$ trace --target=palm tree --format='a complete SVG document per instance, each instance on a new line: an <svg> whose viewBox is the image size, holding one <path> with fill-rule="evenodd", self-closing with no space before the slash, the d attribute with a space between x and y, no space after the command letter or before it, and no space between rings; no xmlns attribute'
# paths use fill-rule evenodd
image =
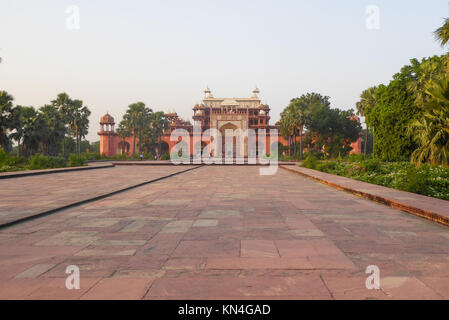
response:
<svg viewBox="0 0 449 320"><path fill-rule="evenodd" d="M300 142L300 159L304 158L303 157L303 137L304 129L306 122L308 111L308 105L303 102L304 98L296 98L292 99L288 107L289 111L291 114L294 125L294 134L295 154L296 152L296 132L300 131L299 132Z"/></svg>
<svg viewBox="0 0 449 320"><path fill-rule="evenodd" d="M62 120L65 126L67 125L71 116L70 113L72 106L73 102L70 98L67 93L62 93L58 95L56 99L52 101L52 105L53 105L58 108L61 113L62 117ZM64 132L63 147L63 156L65 156L65 136L66 132Z"/></svg>
<svg viewBox="0 0 449 320"><path fill-rule="evenodd" d="M445 46L449 41L449 18L445 18L447 19L444 19L444 24L434 32L434 35L438 42L439 41L441 45L441 46Z"/></svg>
<svg viewBox="0 0 449 320"><path fill-rule="evenodd" d="M449 18L444 19L444 22L441 27L434 31L434 35L436 39L440 44L443 48L449 41ZM446 66L446 72L449 72L449 56L447 53L444 58L444 62Z"/></svg>
<svg viewBox="0 0 449 320"><path fill-rule="evenodd" d="M23 151L23 155L28 156L38 152L42 138L42 134L44 130L44 125L42 121L38 116L38 112L32 107L22 107L23 139L23 145L22 143Z"/></svg>
<svg viewBox="0 0 449 320"><path fill-rule="evenodd" d="M449 77L445 77L439 80L433 81L426 92L430 97L429 101L426 103L424 112L422 118L414 121L409 125L408 130L409 134L417 144L418 148L412 153L411 161L419 166L423 163L428 162L434 165L442 165L449 166Z"/></svg>
<svg viewBox="0 0 449 320"><path fill-rule="evenodd" d="M441 75L441 61L439 57L432 57L434 58L423 59L421 64L416 58L411 60L413 70L414 68L415 79L411 81L407 84L407 89L415 94L415 103L419 108L424 109L424 106L428 97L426 90L429 86L433 80L438 79Z"/></svg>
<svg viewBox="0 0 449 320"><path fill-rule="evenodd" d="M18 145L18 154L20 157L21 153L21 142L23 138L24 134L24 125L23 121L24 109L22 106L17 105L12 111L11 120L11 124L10 128L14 131L10 136L13 140L17 141Z"/></svg>
<svg viewBox="0 0 449 320"><path fill-rule="evenodd" d="M145 125L149 123L149 118L152 112L152 110L146 107L143 102L139 102L129 105L128 109L123 118L124 119L128 129L130 131L133 133L133 155L135 154L136 148L136 137L140 138L139 139L139 145L143 145L142 133Z"/></svg>
<svg viewBox="0 0 449 320"><path fill-rule="evenodd" d="M70 124L70 128L75 136L77 152L79 156L81 152L81 140L88 134L89 121L88 119L91 113L91 112L87 106L83 106L83 101L79 100L73 100L73 106L71 114Z"/></svg>
<svg viewBox="0 0 449 320"><path fill-rule="evenodd" d="M281 114L281 118L279 122L281 135L287 139L289 148L288 148L290 156L291 154L291 138L293 134L295 127L295 120L291 113L288 109L285 109Z"/></svg>
<svg viewBox="0 0 449 320"><path fill-rule="evenodd" d="M132 134L130 130L129 131L129 127L125 121L126 120L122 120L119 124L119 125L116 131L117 135L121 138L122 138L122 148L121 153L124 154L125 152L125 142L126 138L131 136Z"/></svg>
<svg viewBox="0 0 449 320"><path fill-rule="evenodd" d="M39 115L45 127L45 130L42 134L42 149L45 151L43 152L52 155L57 155L61 143L64 138L65 130L65 126L62 120L62 116L57 107L50 105L45 105L39 109Z"/></svg>
<svg viewBox="0 0 449 320"><path fill-rule="evenodd" d="M356 103L357 114L366 118L370 111L377 103L375 92L376 92L377 88L376 86L369 88L362 92L361 96L360 97L360 101ZM365 138L364 151L365 157L366 155L367 149L368 135L369 129L367 121L365 119L366 127ZM374 153L374 149L373 147L373 151Z"/></svg>

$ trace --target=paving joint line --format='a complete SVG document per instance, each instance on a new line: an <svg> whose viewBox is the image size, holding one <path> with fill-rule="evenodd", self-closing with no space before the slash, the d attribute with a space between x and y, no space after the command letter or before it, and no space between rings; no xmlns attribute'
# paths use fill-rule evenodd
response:
<svg viewBox="0 0 449 320"><path fill-rule="evenodd" d="M64 168L48 169L48 171L42 170L37 170L21 171L16 173L10 174L0 174L0 179L11 179L25 177L35 176L40 175L44 175L62 173L75 172L77 171L106 169L114 168L115 166L114 164L110 164L108 165L88 166L82 167Z"/></svg>
<svg viewBox="0 0 449 320"><path fill-rule="evenodd" d="M121 189L117 190L91 198L79 201L66 205L56 208L48 210L29 216L25 217L12 221L0 224L0 230L2 230L19 224L37 219L66 210L72 208L89 203L104 199L112 196L118 194L146 185L170 178L202 167L203 166L196 166L191 168L147 181L131 186Z"/></svg>

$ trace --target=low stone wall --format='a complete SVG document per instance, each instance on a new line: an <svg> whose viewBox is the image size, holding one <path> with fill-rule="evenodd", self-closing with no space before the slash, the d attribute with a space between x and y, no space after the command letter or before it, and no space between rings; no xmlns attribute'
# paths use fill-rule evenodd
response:
<svg viewBox="0 0 449 320"><path fill-rule="evenodd" d="M319 182L364 198L388 205L392 207L427 219L444 225L449 226L449 201L442 200L408 192L398 190L355 180L297 166L280 166L284 169L307 177Z"/></svg>

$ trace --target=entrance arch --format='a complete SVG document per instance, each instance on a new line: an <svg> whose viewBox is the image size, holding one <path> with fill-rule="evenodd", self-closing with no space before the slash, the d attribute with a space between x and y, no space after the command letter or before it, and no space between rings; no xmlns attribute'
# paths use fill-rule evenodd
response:
<svg viewBox="0 0 449 320"><path fill-rule="evenodd" d="M169 146L167 142L163 141L161 143L161 155L165 155L169 154Z"/></svg>
<svg viewBox="0 0 449 320"><path fill-rule="evenodd" d="M227 123L220 128L220 132L222 140L221 149L222 155L223 157L232 158L236 158L237 150L237 140L236 133L237 133L239 129L235 124L231 123ZM226 134L230 132L231 130L233 134L229 135L232 136L232 147L231 149L227 151L225 148L226 138ZM229 153L227 155L226 152L228 152Z"/></svg>
<svg viewBox="0 0 449 320"><path fill-rule="evenodd" d="M118 146L118 150L120 150L120 154L128 154L130 149L130 144L126 141L123 140L119 142Z"/></svg>

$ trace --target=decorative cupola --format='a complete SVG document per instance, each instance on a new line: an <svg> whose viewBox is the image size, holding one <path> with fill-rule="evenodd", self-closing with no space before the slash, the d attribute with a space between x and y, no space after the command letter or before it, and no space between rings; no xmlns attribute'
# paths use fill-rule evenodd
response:
<svg viewBox="0 0 449 320"><path fill-rule="evenodd" d="M210 87L206 87L205 91L204 89L204 94L205 98L213 98L213 96L210 89L208 88Z"/></svg>
<svg viewBox="0 0 449 320"><path fill-rule="evenodd" d="M258 98L258 93L259 95L260 91L257 87L251 92L253 93L252 98Z"/></svg>
<svg viewBox="0 0 449 320"><path fill-rule="evenodd" d="M101 116L100 122L101 128L101 132L114 132L114 128L115 122L114 118L108 113L107 114L102 117Z"/></svg>

